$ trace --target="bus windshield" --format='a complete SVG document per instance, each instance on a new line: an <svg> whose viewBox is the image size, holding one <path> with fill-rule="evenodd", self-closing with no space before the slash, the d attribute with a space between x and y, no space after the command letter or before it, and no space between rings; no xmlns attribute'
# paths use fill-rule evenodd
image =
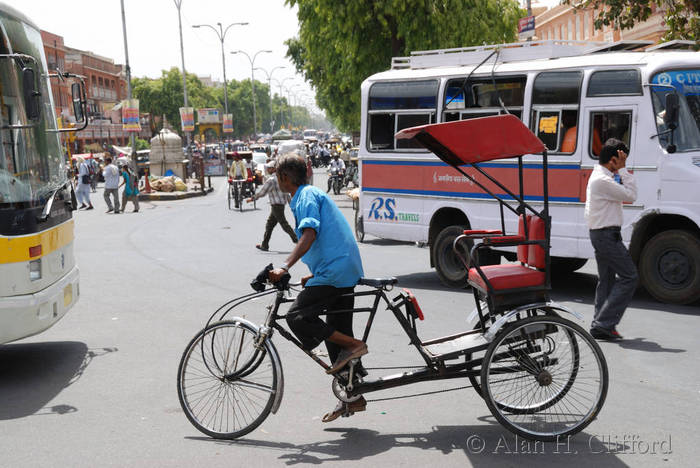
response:
<svg viewBox="0 0 700 468"><path fill-rule="evenodd" d="M674 133L674 143L677 147L677 152L700 150L700 70L675 70L656 74L651 81L652 100L654 108L657 130L661 135L659 139L660 144L665 147L670 143L670 133L665 133L668 129L664 121L665 109L665 95L674 92L673 87L679 96L680 102L678 120L678 126Z"/></svg>
<svg viewBox="0 0 700 468"><path fill-rule="evenodd" d="M4 37L0 49L2 54L24 54L37 58L36 62L23 61L12 57L0 57L0 208L16 205L23 205L27 207L42 206L55 190L65 184L67 177L64 158L56 130L56 123L46 64L43 54L43 45L39 31L30 26L12 18L4 17L2 19L6 30L12 31L9 46ZM21 78L22 67L34 66L41 95L41 116L37 121L31 122L27 120L24 99L24 91Z"/></svg>

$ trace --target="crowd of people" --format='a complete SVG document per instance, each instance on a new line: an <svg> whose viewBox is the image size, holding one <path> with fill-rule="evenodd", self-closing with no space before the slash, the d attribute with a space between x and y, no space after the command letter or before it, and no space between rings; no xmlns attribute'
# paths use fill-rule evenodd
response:
<svg viewBox="0 0 700 468"><path fill-rule="evenodd" d="M139 191L138 182L139 178L134 169L130 167L125 157L118 159L115 165L112 156L108 154L100 161L94 157L85 159L81 156L76 157L74 170L76 181L76 197L79 204L78 210L90 210L94 208L89 194L97 192L97 185L101 175L104 181L104 189L103 196L108 208L107 213L118 214L124 212L129 201L133 202L135 212L139 212L139 204L138 197ZM123 187L120 203L119 191Z"/></svg>

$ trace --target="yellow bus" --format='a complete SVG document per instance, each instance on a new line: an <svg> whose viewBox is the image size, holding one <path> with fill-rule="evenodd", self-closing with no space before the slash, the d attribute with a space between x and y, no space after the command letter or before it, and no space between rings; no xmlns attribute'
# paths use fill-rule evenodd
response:
<svg viewBox="0 0 700 468"><path fill-rule="evenodd" d="M73 106L79 128L87 125L84 81L80 77L48 69L39 28L17 10L0 3L0 344L6 343L37 334L51 327L75 304L79 296L79 273L74 256L74 224L72 213L76 205L59 136L63 130L57 128L50 79L72 80Z"/></svg>

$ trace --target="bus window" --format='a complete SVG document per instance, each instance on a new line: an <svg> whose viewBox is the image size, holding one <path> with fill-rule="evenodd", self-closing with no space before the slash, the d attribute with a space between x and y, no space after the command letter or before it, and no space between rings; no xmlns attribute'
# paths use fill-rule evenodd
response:
<svg viewBox="0 0 700 468"><path fill-rule="evenodd" d="M550 152L572 154L576 149L578 116L579 112L579 101L582 73L574 70L574 72L544 72L539 74L534 81L532 103L531 130L543 141Z"/></svg>
<svg viewBox="0 0 700 468"><path fill-rule="evenodd" d="M431 123L431 114L399 114L397 117L397 123L396 132L406 128L423 125ZM414 139L407 140L396 140L396 148L414 148L419 149L424 148Z"/></svg>
<svg viewBox="0 0 700 468"><path fill-rule="evenodd" d="M639 70L634 69L632 70L614 70L596 71L591 76L588 84L587 97L598 97L618 95L642 95L641 79Z"/></svg>
<svg viewBox="0 0 700 468"><path fill-rule="evenodd" d="M369 114L369 128L370 150L382 150L393 149L394 147L395 114L391 113L384 113L380 114Z"/></svg>
<svg viewBox="0 0 700 468"><path fill-rule="evenodd" d="M395 141L394 134L401 129L433 122L437 104L438 80L426 80L422 81L390 82L375 83L370 89L369 95L368 136L369 151L382 151L411 148L426 151L421 147L410 141Z"/></svg>
<svg viewBox="0 0 700 468"><path fill-rule="evenodd" d="M465 86L466 93L461 90L464 83L464 78L450 79L446 85L443 120L444 122L456 120L458 114L460 120L501 114L505 113L501 105L501 101L509 113L521 118L524 101L524 91L527 77L519 76L517 77L498 77L494 79L486 78L471 79ZM454 110L464 110L459 114Z"/></svg>
<svg viewBox="0 0 700 468"><path fill-rule="evenodd" d="M602 111L592 112L590 120L591 124L591 133L589 137L589 152L592 158L597 159L604 144L609 138L615 138L624 142L630 148L630 136L632 116L632 110L629 111Z"/></svg>
<svg viewBox="0 0 700 468"><path fill-rule="evenodd" d="M677 70L667 71L654 75L650 82L651 95L654 111L654 117L659 135L658 141L665 149L670 143L670 130L664 120L666 95L670 93L676 92L680 98L678 116L677 127L674 132L674 143L677 148L677 152L694 151L700 148L700 93L697 86L691 83L697 83L700 78L700 69L690 69L688 70ZM661 86L653 86L657 83Z"/></svg>

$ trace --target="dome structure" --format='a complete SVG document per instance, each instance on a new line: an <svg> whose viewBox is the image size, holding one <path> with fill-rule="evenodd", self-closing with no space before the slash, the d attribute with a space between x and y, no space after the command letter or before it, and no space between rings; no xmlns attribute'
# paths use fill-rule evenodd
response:
<svg viewBox="0 0 700 468"><path fill-rule="evenodd" d="M169 170L179 177L184 179L184 156L182 146L182 138L170 129L164 128L155 136L150 141L151 145L150 160L150 173L155 176L162 176Z"/></svg>

